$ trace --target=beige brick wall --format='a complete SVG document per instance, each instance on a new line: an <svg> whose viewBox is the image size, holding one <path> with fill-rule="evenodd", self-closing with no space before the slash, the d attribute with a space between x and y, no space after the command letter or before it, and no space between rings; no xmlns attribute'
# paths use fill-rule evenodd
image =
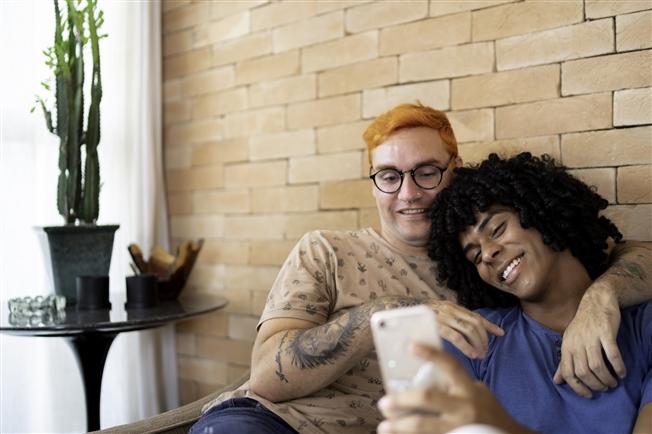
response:
<svg viewBox="0 0 652 434"><path fill-rule="evenodd" d="M490 152L509 154L523 150L552 155L571 168L575 175L596 187L611 203L606 213L618 223L627 238L652 240L652 4L649 0L605 1L434 0L376 1L165 0L163 4L164 148L172 241L203 237L207 240L187 290L223 294L231 302L225 310L177 325L177 350L182 402L193 400L238 377L248 368L257 319L265 303L266 294L287 254L303 232L317 228L357 228L378 225L361 134L370 119L398 103L418 100L448 112L460 143L461 156L468 162L479 162Z"/></svg>

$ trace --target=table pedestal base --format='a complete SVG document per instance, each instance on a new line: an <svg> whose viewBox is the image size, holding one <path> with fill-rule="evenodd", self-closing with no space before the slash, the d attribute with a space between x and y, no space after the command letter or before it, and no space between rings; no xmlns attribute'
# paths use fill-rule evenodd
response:
<svg viewBox="0 0 652 434"><path fill-rule="evenodd" d="M74 351L82 376L85 394L85 398L87 418L87 430L92 432L100 429L100 403L101 387L103 371L107 355L111 345L117 333L101 333L91 332L83 334L67 337L66 340Z"/></svg>

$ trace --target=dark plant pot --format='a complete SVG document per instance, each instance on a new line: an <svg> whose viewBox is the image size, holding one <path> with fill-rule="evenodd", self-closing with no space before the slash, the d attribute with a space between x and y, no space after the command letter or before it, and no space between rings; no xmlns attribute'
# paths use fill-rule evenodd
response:
<svg viewBox="0 0 652 434"><path fill-rule="evenodd" d="M158 279L156 275L150 274L141 274L139 275L130 276L126 278L126 286L127 300L125 304L125 309L139 309L157 306L159 301L158 294Z"/></svg>
<svg viewBox="0 0 652 434"><path fill-rule="evenodd" d="M47 236L51 261L53 281L55 293L66 296L67 304L76 304L77 300L76 287L76 277L84 275L108 275L110 266L115 231L119 228L119 225L105 225L101 226L62 226L44 227L43 229Z"/></svg>

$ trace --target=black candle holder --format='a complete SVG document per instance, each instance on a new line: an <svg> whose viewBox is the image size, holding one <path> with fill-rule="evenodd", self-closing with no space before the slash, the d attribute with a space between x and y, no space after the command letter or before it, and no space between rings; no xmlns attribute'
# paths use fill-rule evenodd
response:
<svg viewBox="0 0 652 434"><path fill-rule="evenodd" d="M125 304L125 309L140 309L158 306L158 280L157 276L150 274L140 274L138 275L130 276L126 278L127 296L127 300Z"/></svg>
<svg viewBox="0 0 652 434"><path fill-rule="evenodd" d="M111 304L109 300L109 276L103 275L88 275L84 276L76 276L77 310L92 310L111 309Z"/></svg>

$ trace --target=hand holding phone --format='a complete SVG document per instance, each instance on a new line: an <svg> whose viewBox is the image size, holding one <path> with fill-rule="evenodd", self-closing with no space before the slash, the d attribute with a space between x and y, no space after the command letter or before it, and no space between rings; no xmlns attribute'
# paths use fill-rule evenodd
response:
<svg viewBox="0 0 652 434"><path fill-rule="evenodd" d="M374 313L371 318L371 328L375 346L381 368L385 390L389 392L412 388L425 387L441 384L435 365L417 357L410 350L411 342L420 342L441 349L441 340L438 333L436 315L431 309L423 305L410 307L387 310Z"/></svg>

